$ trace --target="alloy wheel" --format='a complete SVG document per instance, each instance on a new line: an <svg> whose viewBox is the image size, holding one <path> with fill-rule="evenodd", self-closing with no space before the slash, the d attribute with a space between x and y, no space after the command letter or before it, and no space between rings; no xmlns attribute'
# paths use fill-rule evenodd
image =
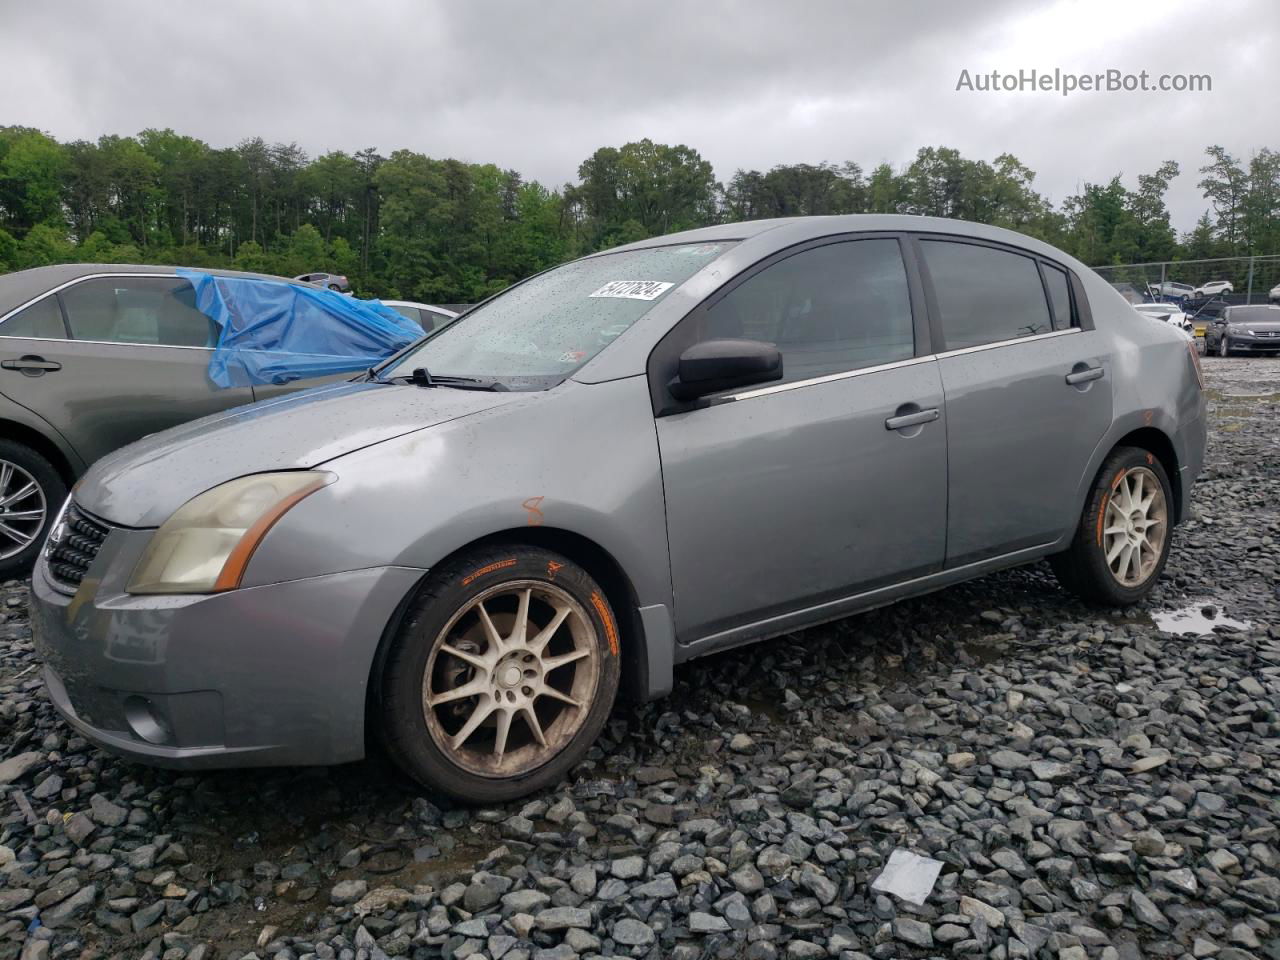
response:
<svg viewBox="0 0 1280 960"><path fill-rule="evenodd" d="M1168 530L1166 500L1162 485L1154 472L1144 467L1134 467L1125 473L1106 501L1103 534L1103 544L1107 566L1116 580L1125 587L1136 587L1146 582L1159 564Z"/></svg>
<svg viewBox="0 0 1280 960"><path fill-rule="evenodd" d="M1229 343L1227 337L1224 335L1220 337L1218 344L1218 353L1221 358L1225 358L1229 356L1230 350Z"/></svg>
<svg viewBox="0 0 1280 960"><path fill-rule="evenodd" d="M572 740L587 719L599 682L601 656L595 626L581 605L562 588L542 581L515 581L494 586L460 607L435 640L423 674L422 703L428 732L437 746L458 767L481 776L504 778L522 775L548 762Z"/></svg>
<svg viewBox="0 0 1280 960"><path fill-rule="evenodd" d="M35 541L43 528L47 513L47 505L44 491L35 479L26 469L12 462L0 460L0 559L7 559L23 552Z"/></svg>

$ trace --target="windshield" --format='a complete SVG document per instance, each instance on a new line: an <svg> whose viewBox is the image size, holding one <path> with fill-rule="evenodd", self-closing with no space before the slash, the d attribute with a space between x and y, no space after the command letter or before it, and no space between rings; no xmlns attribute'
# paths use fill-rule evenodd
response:
<svg viewBox="0 0 1280 960"><path fill-rule="evenodd" d="M499 382L511 389L544 389L560 382L604 348L672 290L735 244L733 240L712 243L682 244L613 253L572 262L535 277L475 309L378 372L379 380L410 376L415 368L426 368L433 377L466 377Z"/></svg>

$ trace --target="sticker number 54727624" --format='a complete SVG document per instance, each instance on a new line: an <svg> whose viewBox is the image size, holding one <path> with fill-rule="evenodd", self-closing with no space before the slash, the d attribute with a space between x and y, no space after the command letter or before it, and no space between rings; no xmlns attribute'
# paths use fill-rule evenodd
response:
<svg viewBox="0 0 1280 960"><path fill-rule="evenodd" d="M592 298L621 298L651 301L656 299L673 286L672 282L633 280L615 280L607 283L589 295Z"/></svg>

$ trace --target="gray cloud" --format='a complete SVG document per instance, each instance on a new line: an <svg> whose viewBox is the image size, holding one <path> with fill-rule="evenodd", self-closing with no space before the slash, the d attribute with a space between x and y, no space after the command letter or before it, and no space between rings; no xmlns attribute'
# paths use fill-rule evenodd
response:
<svg viewBox="0 0 1280 960"><path fill-rule="evenodd" d="M550 0L540 3L451 3L403 0L370 3L227 0L217 3L115 1L9 5L0 13L7 59L0 122L32 125L65 140L167 126L223 146L250 136L297 142L310 153L374 146L385 152L401 147L508 166L553 186L575 178L578 163L598 146L645 137L695 146L725 179L737 168L820 161L906 164L920 145L946 145L986 160L1010 151L1037 172L1037 186L1058 203L1085 182L1136 176L1171 158L1183 167L1170 199L1176 225L1187 230L1206 206L1196 186L1205 145L1218 142L1240 157L1276 142L1272 93L1280 84L1280 13L1270 0L1222 0L1210 6L1173 0L1059 2L1029 9L1028 3L747 3L712 0L694 4ZM1212 93L974 93L954 90L959 73L1030 68L1209 73Z"/></svg>

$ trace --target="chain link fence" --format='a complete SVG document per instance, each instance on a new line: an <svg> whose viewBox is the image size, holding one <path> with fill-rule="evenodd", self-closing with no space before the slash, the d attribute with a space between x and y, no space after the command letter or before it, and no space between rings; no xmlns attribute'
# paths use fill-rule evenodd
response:
<svg viewBox="0 0 1280 960"><path fill-rule="evenodd" d="M1149 300L1193 303L1210 298L1232 304L1260 304L1280 302L1280 255L1157 262L1094 267L1094 270L1134 302ZM1215 285L1223 281L1230 285L1228 290Z"/></svg>

